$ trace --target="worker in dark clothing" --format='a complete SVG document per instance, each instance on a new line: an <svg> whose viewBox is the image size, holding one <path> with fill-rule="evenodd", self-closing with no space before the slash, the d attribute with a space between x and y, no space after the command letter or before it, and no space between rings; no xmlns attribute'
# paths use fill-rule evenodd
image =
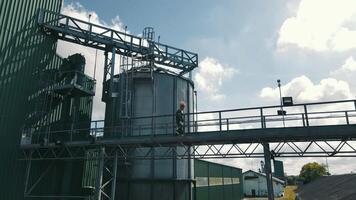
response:
<svg viewBox="0 0 356 200"><path fill-rule="evenodd" d="M183 101L181 101L179 105L179 109L176 112L176 134L179 135L183 135L184 133L184 118L183 111L185 107L185 102Z"/></svg>

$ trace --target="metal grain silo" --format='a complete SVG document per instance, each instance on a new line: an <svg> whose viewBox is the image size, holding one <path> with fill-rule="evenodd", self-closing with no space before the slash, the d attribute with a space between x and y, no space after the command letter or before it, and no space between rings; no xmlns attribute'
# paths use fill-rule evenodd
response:
<svg viewBox="0 0 356 200"><path fill-rule="evenodd" d="M175 134L175 119L174 115L177 109L180 101L185 101L187 105L184 112L193 113L193 95L194 87L193 83L190 79L167 72L168 71L146 68L139 68L119 74L115 78L114 83L115 97L111 98L103 98L106 103L105 125L107 128L104 137L109 138L117 138L129 136L156 135L166 134L171 135ZM145 199L167 199L186 200L191 199L192 194L191 189L191 183L194 176L193 171L193 160L185 159L178 159L172 154L170 159L155 159L155 156L166 153L168 148L162 147L155 148L149 153L150 159L132 159L119 167L119 178L117 191L120 199L128 199L132 200ZM150 150L147 148L142 148L132 152L132 157L143 156ZM155 118L150 117L146 118L137 118L144 116L159 116L166 115L168 116ZM186 150L182 147L177 147L176 152L185 152ZM188 125L193 120L186 117L184 123ZM112 132L109 127L118 127Z"/></svg>

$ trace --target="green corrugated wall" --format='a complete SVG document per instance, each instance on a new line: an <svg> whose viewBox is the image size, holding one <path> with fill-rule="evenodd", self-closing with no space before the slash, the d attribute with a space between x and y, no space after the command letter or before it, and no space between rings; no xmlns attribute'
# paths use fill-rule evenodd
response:
<svg viewBox="0 0 356 200"><path fill-rule="evenodd" d="M29 102L28 97L36 91L37 79L32 76L36 69L55 68L61 63L61 59L56 56L56 40L41 33L36 24L36 15L39 8L43 8L54 11L59 12L62 4L62 0L0 0L0 200L12 200L23 199L24 178L25 168L24 162L18 160L19 156L20 127L24 124L26 116L30 113L34 105Z"/></svg>
<svg viewBox="0 0 356 200"><path fill-rule="evenodd" d="M195 168L196 190L196 200L242 200L243 196L242 170L241 169L201 160L195 160ZM239 183L235 183L231 180L239 180Z"/></svg>

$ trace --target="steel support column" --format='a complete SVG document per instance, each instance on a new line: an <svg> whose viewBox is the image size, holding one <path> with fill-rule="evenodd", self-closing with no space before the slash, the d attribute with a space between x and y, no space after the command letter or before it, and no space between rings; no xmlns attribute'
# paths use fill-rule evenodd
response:
<svg viewBox="0 0 356 200"><path fill-rule="evenodd" d="M113 173L112 182L111 195L111 199L114 200L115 200L116 189L117 173L118 157L118 153L119 152L115 151L115 155L113 163Z"/></svg>
<svg viewBox="0 0 356 200"><path fill-rule="evenodd" d="M110 72L110 93L109 91L110 98L113 97L114 85L113 83L114 81L115 66L116 48L114 47L112 47L112 52L111 52L112 54Z"/></svg>
<svg viewBox="0 0 356 200"><path fill-rule="evenodd" d="M273 185L272 178L271 161L271 155L270 150L269 143L263 143L264 152L265 168L266 177L267 185L268 196L268 200L274 200L274 196Z"/></svg>
<svg viewBox="0 0 356 200"><path fill-rule="evenodd" d="M31 160L32 155L32 151L30 151L29 160L27 162L26 174L25 183L24 196L28 195L27 194L27 191L29 182L31 169L31 165L32 161Z"/></svg>
<svg viewBox="0 0 356 200"><path fill-rule="evenodd" d="M105 162L104 158L105 150L103 146L100 150L100 156L98 172L96 183L95 192L95 200L101 200L102 195L102 184L103 176L104 162Z"/></svg>

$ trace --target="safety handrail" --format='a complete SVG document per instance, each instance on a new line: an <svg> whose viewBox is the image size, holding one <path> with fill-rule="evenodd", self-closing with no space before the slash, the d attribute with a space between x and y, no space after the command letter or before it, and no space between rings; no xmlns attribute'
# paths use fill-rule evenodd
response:
<svg viewBox="0 0 356 200"><path fill-rule="evenodd" d="M281 106L271 106L247 108L189 113L185 114L186 118L184 129L187 134L201 133L215 131L224 131L246 129L273 128L284 128L281 124L273 125L273 123L278 123L284 121L286 123L294 123L292 124L287 124L286 127L293 127L298 126L305 127L319 125L326 125L335 123L340 124L356 124L356 109L349 109L335 110L334 106L341 103L353 103L352 106L355 107L355 100L345 100L343 101L335 101L297 104L287 107L303 107L293 113L284 115L284 119L281 115L263 113L267 109L279 109ZM134 117L128 120L132 123L127 123L123 122L118 124L106 125L104 120L98 120L90 122L91 126L87 128L74 128L82 126L81 122L77 122L74 127L70 124L64 124L46 127L35 126L23 130L23 134L32 137L33 134L39 137L45 135L48 139L57 134L70 135L69 141L73 141L73 135L81 133L87 136L87 138L78 138L81 140L85 140L89 137L115 137L150 136L155 136L170 135L174 134L176 126L174 119L174 115L160 115L154 116ZM244 114L248 116L222 116L222 113L228 114L238 111L251 111L249 110L261 111L260 115L254 114ZM308 106L315 106L326 105L327 111L319 111L317 110L308 112ZM198 116L203 114L213 114L213 118L209 119L202 119L192 120L194 115ZM337 120L335 122L330 121L326 124L321 122L317 123L312 123L318 120ZM166 118L165 122L155 121L162 116ZM243 124L250 125L250 127L244 127ZM82 122L87 125L89 122ZM337 121L343 119L345 121Z"/></svg>

